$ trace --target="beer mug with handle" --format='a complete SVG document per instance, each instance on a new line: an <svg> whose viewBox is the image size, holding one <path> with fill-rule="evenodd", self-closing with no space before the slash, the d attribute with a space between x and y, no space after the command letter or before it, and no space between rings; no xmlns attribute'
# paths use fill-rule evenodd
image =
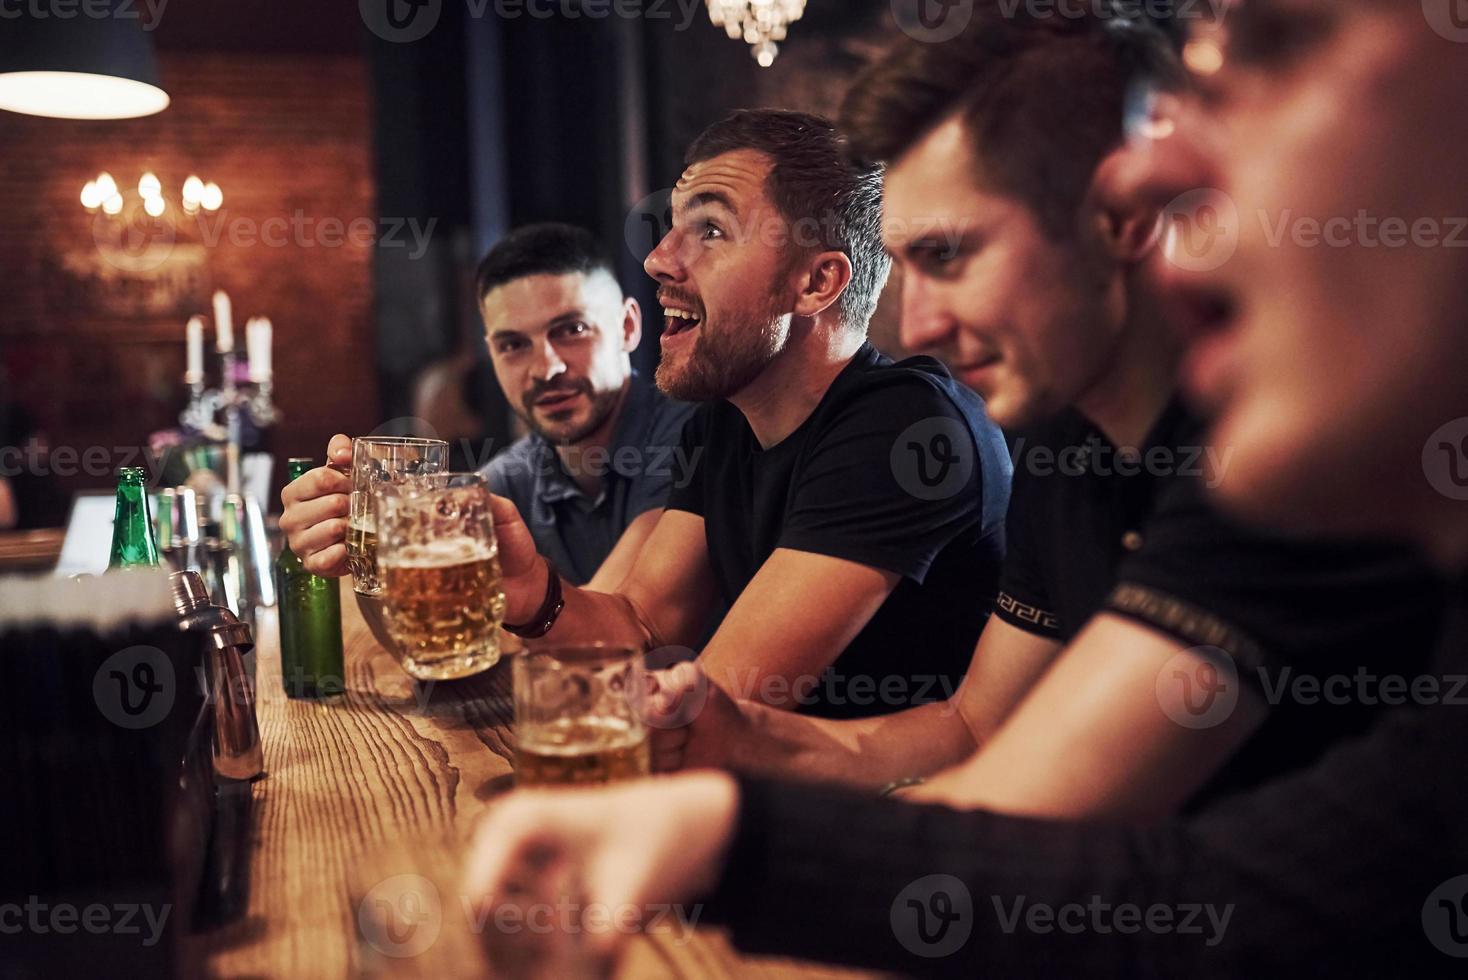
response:
<svg viewBox="0 0 1468 980"><path fill-rule="evenodd" d="M377 531L377 561L385 621L396 646L395 652L408 675L420 680L451 680L478 674L497 663L501 654L497 633L505 610L488 483L482 475L440 473L379 486L375 492Z"/></svg>
<svg viewBox="0 0 1468 980"><path fill-rule="evenodd" d="M591 644L576 646L537 646L514 658L513 688L516 720L516 782L520 786L594 784L649 775L650 747L638 694L645 690L645 657L639 649L608 644Z"/></svg>

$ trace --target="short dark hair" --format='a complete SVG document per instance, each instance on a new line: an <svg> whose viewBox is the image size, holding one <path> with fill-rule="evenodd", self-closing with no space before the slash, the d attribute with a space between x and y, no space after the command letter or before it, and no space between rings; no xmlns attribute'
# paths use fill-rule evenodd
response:
<svg viewBox="0 0 1468 980"><path fill-rule="evenodd" d="M476 276L477 299L482 302L489 292L506 283L532 275L590 274L602 270L616 278L613 265L593 234L585 228L561 223L540 223L520 227L512 231L495 244L480 263Z"/></svg>
<svg viewBox="0 0 1468 980"><path fill-rule="evenodd" d="M709 127L692 142L684 159L687 166L724 154L746 149L761 152L774 161L768 180L769 195L783 217L793 225L790 239L797 247L844 252L852 262L852 278L839 302L842 321L848 328L866 330L892 265L881 241L882 166L854 162L832 122L814 114L774 109L740 109ZM806 230L812 225L819 231L813 237Z"/></svg>
<svg viewBox="0 0 1468 980"><path fill-rule="evenodd" d="M1182 76L1172 44L1154 22L1106 6L1042 16L995 0L976 0L968 26L956 38L935 44L903 37L857 79L845 99L840 120L854 151L863 159L893 164L948 118L961 117L986 185L1024 201L1051 237L1066 235L1101 160L1123 142L1125 111L1136 82L1146 79L1174 86Z"/></svg>

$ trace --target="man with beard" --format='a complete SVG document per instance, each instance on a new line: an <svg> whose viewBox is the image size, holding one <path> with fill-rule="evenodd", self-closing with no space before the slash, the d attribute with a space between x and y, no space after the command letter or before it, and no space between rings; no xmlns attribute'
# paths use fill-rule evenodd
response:
<svg viewBox="0 0 1468 980"><path fill-rule="evenodd" d="M1304 771L1208 807L1188 819L1131 824L1049 821L872 800L839 791L696 774L593 793L519 796L485 824L470 882L493 893L531 839L539 865L599 886L582 899L633 908L705 895L731 918L740 945L933 976L1459 975L1468 947L1468 786L1461 763L1468 727L1462 680L1468 667L1468 619L1461 608L1431 673L1368 678L1349 696L1397 705L1367 736L1341 745ZM1216 187L1244 220L1222 226L1229 248L1197 259L1172 285L1192 344L1183 371L1188 390L1212 410L1216 436L1239 440L1240 461L1222 479L1216 499L1251 519L1314 532L1388 532L1410 538L1456 581L1460 603L1468 558L1463 439L1468 428L1468 303L1461 254L1447 244L1464 214L1461 175L1468 167L1464 31L1443 3L1250 0L1230 13L1226 30L1189 41L1202 97L1138 122L1138 141L1110 175L1112 193L1144 195L1159 206ZM1331 247L1273 233L1282 214L1296 209L1317 219L1355 221L1358 239ZM1416 240L1382 250L1388 219Z"/></svg>
<svg viewBox="0 0 1468 980"><path fill-rule="evenodd" d="M481 262L475 282L495 374L509 405L530 431L483 468L493 491L512 500L528 525L539 550L551 557L568 581L604 590L619 585L651 531L675 482L690 478L694 462L678 456L679 437L692 407L665 398L632 369L630 358L642 337L642 312L636 300L624 295L609 261L589 231L565 224L539 224L516 229L496 244ZM340 518L346 511L347 481L335 469L321 468L285 487L282 524L311 570L337 576L346 572ZM343 435L328 447L332 463L350 465L351 442Z"/></svg>
<svg viewBox="0 0 1468 980"><path fill-rule="evenodd" d="M672 197L672 227L644 263L659 288L666 322L656 383L670 397L703 403L684 430L682 456L699 461L688 485L677 487L626 581L611 596L565 587L508 504L495 513L510 625L522 635L562 642L602 640L651 649L694 645L720 602L730 609L699 659L731 691L781 708L843 717L879 714L951 693L991 607L1002 551L1010 466L1003 439L978 400L929 357L894 363L866 343L866 331L890 266L879 239L880 169L851 167L829 122L803 113L762 110L736 112L695 139Z"/></svg>
<svg viewBox="0 0 1468 980"><path fill-rule="evenodd" d="M807 113L741 111L712 126L694 142L673 195L673 225L645 263L659 285L665 320L657 384L672 399L704 402L687 425L676 457L692 464L622 582L611 594L569 587L513 501L497 497L496 527L510 632L558 643L621 642L675 658L701 642L718 610L729 610L702 651L701 662L729 691L785 709L836 716L867 716L940 700L954 691L992 606L1001 559L1011 466L1002 436L977 397L930 357L895 363L866 343L866 331L891 266L880 241L881 169L851 166L830 123ZM346 488L328 469L299 480L282 523L308 568L338 567L340 532L318 499ZM331 443L332 459L351 454L344 435ZM535 407L559 410L559 391Z"/></svg>
<svg viewBox="0 0 1468 980"><path fill-rule="evenodd" d="M539 550L557 564L569 582L603 590L619 585L653 528L674 485L691 478L696 461L680 458L675 451L692 406L665 398L631 368L630 357L642 337L642 316L638 301L625 295L589 231L565 225L543 224L517 229L494 247L478 268L477 290L496 377L509 403L531 431L485 467L492 491L512 500L530 529Z"/></svg>

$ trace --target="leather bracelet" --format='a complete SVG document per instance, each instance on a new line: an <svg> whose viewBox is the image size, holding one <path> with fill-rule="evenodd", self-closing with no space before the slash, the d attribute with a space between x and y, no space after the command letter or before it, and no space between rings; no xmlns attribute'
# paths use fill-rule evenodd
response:
<svg viewBox="0 0 1468 980"><path fill-rule="evenodd" d="M553 627L565 605L560 578L554 562L545 558L549 576L545 600L527 625L516 625L504 624L503 628L508 632L522 639L537 639L546 635Z"/></svg>

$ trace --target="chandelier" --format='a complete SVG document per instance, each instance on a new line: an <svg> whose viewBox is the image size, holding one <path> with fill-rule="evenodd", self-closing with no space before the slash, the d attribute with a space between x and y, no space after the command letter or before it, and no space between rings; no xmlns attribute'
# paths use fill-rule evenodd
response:
<svg viewBox="0 0 1468 980"><path fill-rule="evenodd" d="M123 194L113 177L104 171L97 178L86 183L80 195L81 204L90 212L101 211L107 215L116 216L123 212L124 202ZM223 204L223 194L218 185L212 181L205 183L198 176L190 175L182 185L179 201L182 210L190 216L202 210L215 213ZM147 214L155 219L162 216L167 208L162 183L151 171L143 174L138 183L138 198Z"/></svg>
<svg viewBox="0 0 1468 980"><path fill-rule="evenodd" d="M742 39L751 46L751 54L762 67L771 67L779 51L777 43L786 39L788 25L801 18L805 7L805 0L707 0L712 23L725 29L730 39Z"/></svg>

